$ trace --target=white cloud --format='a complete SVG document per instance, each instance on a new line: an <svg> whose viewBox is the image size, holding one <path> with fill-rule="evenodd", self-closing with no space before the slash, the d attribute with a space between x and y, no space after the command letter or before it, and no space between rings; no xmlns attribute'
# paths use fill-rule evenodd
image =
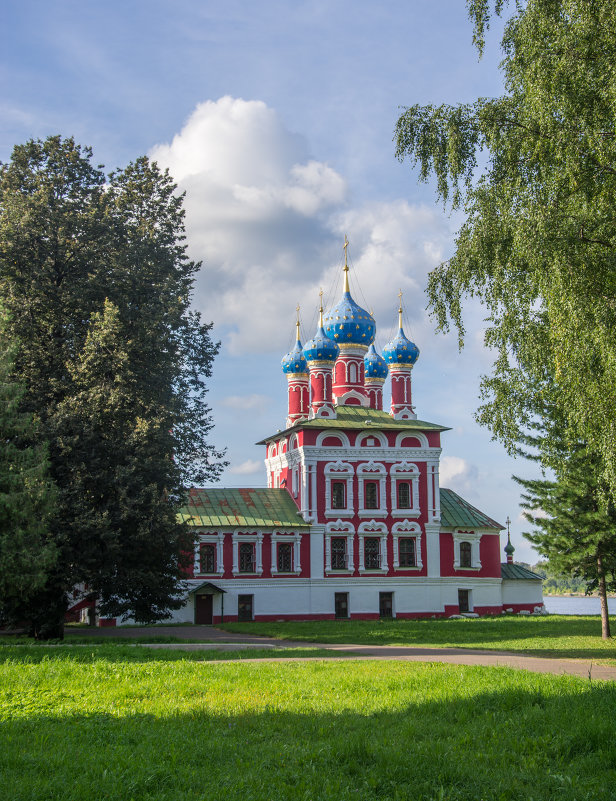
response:
<svg viewBox="0 0 616 801"><path fill-rule="evenodd" d="M228 469L229 474L242 475L250 475L262 472L263 468L263 462L256 460L247 460Z"/></svg>
<svg viewBox="0 0 616 801"><path fill-rule="evenodd" d="M452 489L457 492L475 494L477 489L478 479L478 470L476 466L470 463L465 459L455 456L443 456L440 461L440 469L439 482L442 487L446 487Z"/></svg>
<svg viewBox="0 0 616 801"><path fill-rule="evenodd" d="M213 319L218 335L224 337L231 356L259 352L281 352L292 344L295 305L302 304L303 337L312 336L320 285L326 290L339 281L335 297L326 297L327 304L338 301L344 233L350 235L351 289L358 303L373 309L380 332L377 342L382 346L396 323L397 291L402 287L410 337L433 331L433 324L426 318L424 288L428 271L443 258L451 238L450 225L436 209L408 204L405 200L371 203L355 209L349 206L345 179L331 166L311 157L305 139L287 130L276 113L264 103L226 97L200 104L170 144L157 145L149 155L170 171L185 194L187 239L191 256L205 263L196 284L195 303L206 319Z"/></svg>

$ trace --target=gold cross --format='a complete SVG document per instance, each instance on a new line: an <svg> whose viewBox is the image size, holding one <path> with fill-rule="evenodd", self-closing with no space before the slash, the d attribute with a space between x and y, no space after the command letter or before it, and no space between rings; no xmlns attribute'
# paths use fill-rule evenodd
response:
<svg viewBox="0 0 616 801"><path fill-rule="evenodd" d="M347 254L347 250L349 242L346 233L345 236L345 242L343 247L345 255L345 261L344 270L348 272Z"/></svg>

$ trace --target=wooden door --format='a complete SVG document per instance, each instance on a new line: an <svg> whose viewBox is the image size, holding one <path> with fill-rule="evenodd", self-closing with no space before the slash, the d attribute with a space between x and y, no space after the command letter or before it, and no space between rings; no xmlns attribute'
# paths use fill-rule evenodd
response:
<svg viewBox="0 0 616 801"><path fill-rule="evenodd" d="M195 623L197 624L208 625L213 623L213 596L209 594L195 596Z"/></svg>

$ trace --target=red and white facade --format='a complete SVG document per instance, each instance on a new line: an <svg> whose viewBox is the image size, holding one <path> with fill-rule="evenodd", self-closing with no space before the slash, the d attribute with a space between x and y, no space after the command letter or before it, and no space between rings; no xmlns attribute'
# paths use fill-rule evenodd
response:
<svg viewBox="0 0 616 801"><path fill-rule="evenodd" d="M207 504L217 504L216 513L186 516L195 521L195 559L187 605L177 618L199 622L245 619L311 619L445 616L535 611L542 606L541 580L527 571L524 582L502 577L500 531L503 527L452 492L439 487L442 426L418 420L412 405L411 372L419 352L400 329L398 339L384 350L391 379L391 411L383 412L383 386L387 371L373 359L384 360L370 348L372 363L366 355L370 341L343 342L330 353L322 337L348 336L342 326L359 320L350 336L361 337L372 318L352 302L345 279L346 307L335 308L326 319L329 327L323 328L323 313L317 335L302 349L298 334L296 349L283 360L288 382L287 429L264 439L267 490L198 490ZM272 505L282 499L294 502L284 520L251 519L249 509L270 498Z"/></svg>

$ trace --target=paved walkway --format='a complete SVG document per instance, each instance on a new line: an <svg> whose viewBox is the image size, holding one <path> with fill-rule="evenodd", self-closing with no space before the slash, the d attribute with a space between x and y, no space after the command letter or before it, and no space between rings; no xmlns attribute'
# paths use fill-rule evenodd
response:
<svg viewBox="0 0 616 801"><path fill-rule="evenodd" d="M332 656L323 658L332 660L349 659L372 659L491 666L505 666L534 672L575 675L596 680L616 680L616 666L597 664L587 660L568 660L533 656L510 652L456 648L434 648L407 646L383 646L352 644L336 644L293 641L226 632L210 626L171 626L167 627L148 627L76 629L75 636L103 636L132 638L150 635L176 637L182 639L206 640L210 642L143 644L154 649L165 648L192 651L204 650L233 651L252 648L272 650L272 657L245 661L289 661L289 658L278 658L274 656L275 651L282 648L317 648L331 652ZM306 661L311 658L293 657L291 661ZM66 640L70 644L70 633Z"/></svg>

